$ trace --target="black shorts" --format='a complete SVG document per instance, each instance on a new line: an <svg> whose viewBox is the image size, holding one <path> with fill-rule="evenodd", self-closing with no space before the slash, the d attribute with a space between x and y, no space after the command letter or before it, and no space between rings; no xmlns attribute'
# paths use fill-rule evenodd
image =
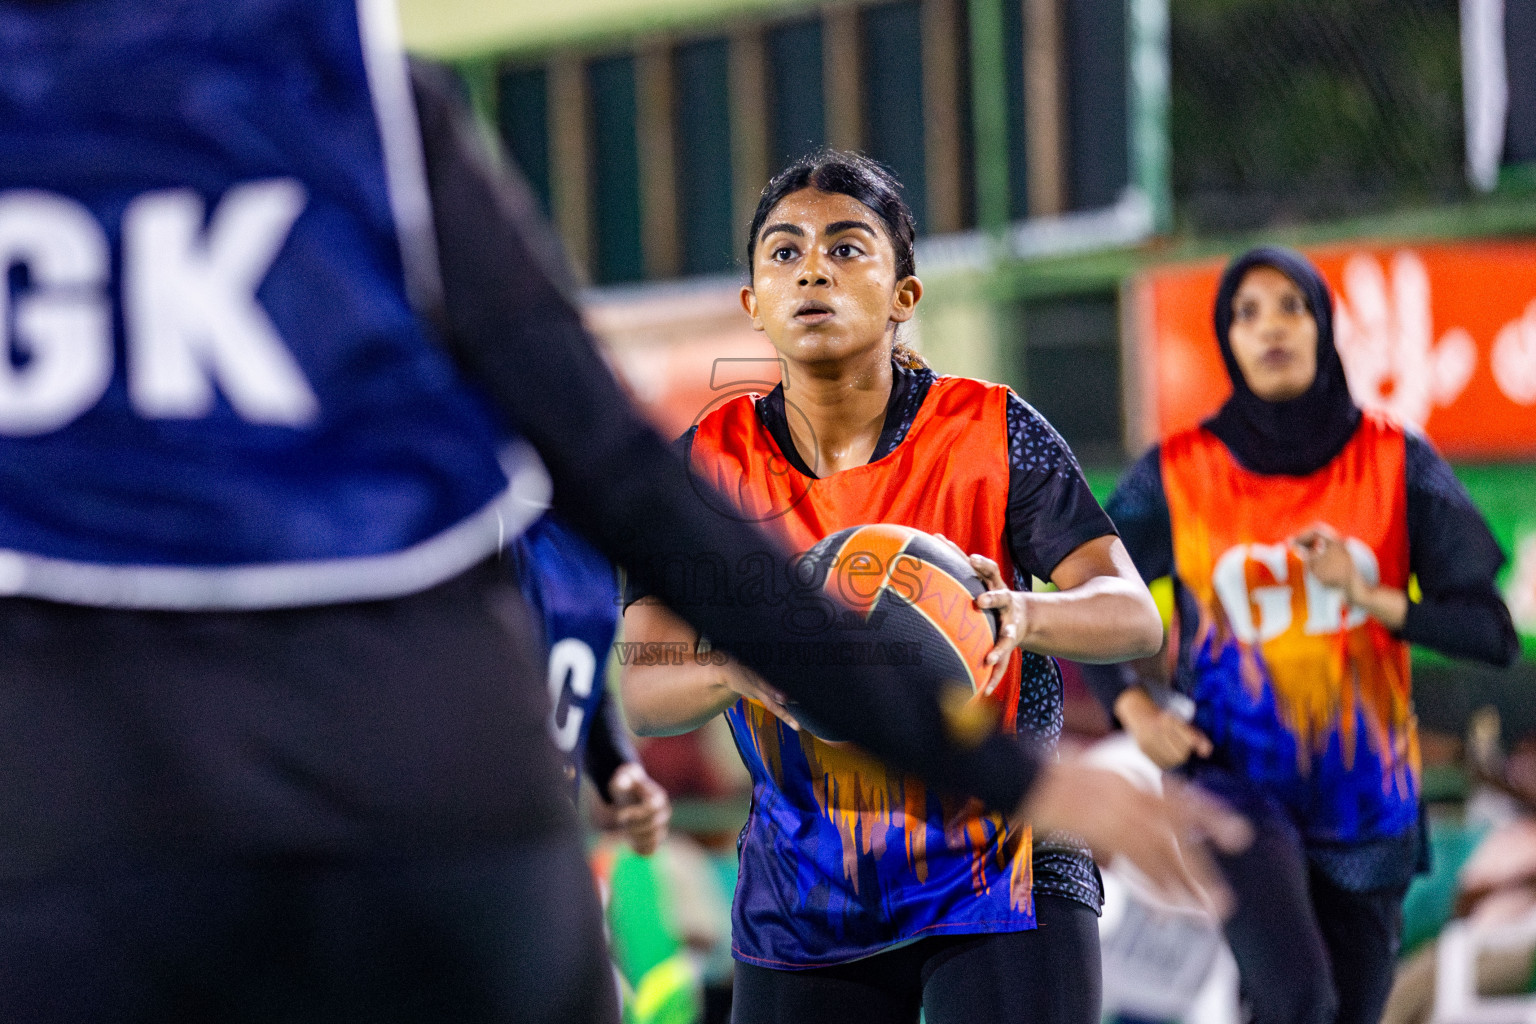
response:
<svg viewBox="0 0 1536 1024"><path fill-rule="evenodd" d="M1098 920L1095 911L1077 900L1056 896L1036 895L1037 929L1012 933L933 937L842 965L797 971L778 970L737 962L731 1020L739 1024L917 1024L920 1010L928 1024L1099 1024L1101 988Z"/></svg>
<svg viewBox="0 0 1536 1024"><path fill-rule="evenodd" d="M0 1020L35 1024L354 1024L617 1024L617 992L602 937L600 911L578 839L559 837L428 856L246 861L227 859L101 859L95 864L22 880L0 881Z"/></svg>
<svg viewBox="0 0 1536 1024"><path fill-rule="evenodd" d="M547 722L543 648L518 593L490 563L421 594L388 601L264 612L214 613L115 611L20 599L0 602L0 1021L48 1022L572 1021L610 1023L618 1016L592 884Z"/></svg>
<svg viewBox="0 0 1536 1024"><path fill-rule="evenodd" d="M394 600L287 610L231 613L144 612L75 607L24 599L0 599L0 822L0 878L48 873L71 861L103 855L364 855L435 850L570 832L577 827L546 725L548 706L541 641L516 589L495 564L486 564L431 590Z"/></svg>

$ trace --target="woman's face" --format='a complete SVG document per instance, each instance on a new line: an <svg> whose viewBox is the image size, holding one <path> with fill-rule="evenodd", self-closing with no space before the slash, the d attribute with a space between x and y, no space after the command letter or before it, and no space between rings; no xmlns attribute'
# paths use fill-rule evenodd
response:
<svg viewBox="0 0 1536 1024"><path fill-rule="evenodd" d="M800 363L829 363L872 354L888 345L887 334L894 324L911 319L923 288L916 277L897 278L895 249L878 215L853 197L808 188L789 194L771 210L758 237L753 256L753 284L742 289L741 299L755 329L764 331L777 350L789 360Z"/></svg>
<svg viewBox="0 0 1536 1024"><path fill-rule="evenodd" d="M1250 390L1263 401L1278 402L1300 397L1311 385L1317 373L1317 327L1302 292L1286 274L1274 268L1261 265L1246 272L1232 300L1233 319L1229 331L1230 348Z"/></svg>

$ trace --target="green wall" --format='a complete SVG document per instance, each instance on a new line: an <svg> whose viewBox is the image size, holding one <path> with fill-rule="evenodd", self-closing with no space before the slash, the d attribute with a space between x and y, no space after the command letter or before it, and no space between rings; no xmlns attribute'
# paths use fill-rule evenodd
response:
<svg viewBox="0 0 1536 1024"><path fill-rule="evenodd" d="M406 46L411 50L444 59L463 59L547 49L556 46L599 46L651 32L685 32L696 27L718 26L741 16L818 7L816 0L562 0L558 4L539 0L399 0L399 10Z"/></svg>

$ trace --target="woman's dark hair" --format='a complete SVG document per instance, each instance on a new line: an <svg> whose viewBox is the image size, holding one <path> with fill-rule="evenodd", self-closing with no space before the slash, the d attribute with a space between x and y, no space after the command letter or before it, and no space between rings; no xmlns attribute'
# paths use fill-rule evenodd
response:
<svg viewBox="0 0 1536 1024"><path fill-rule="evenodd" d="M900 184L885 167L862 154L832 149L824 149L800 159L774 176L764 188L750 225L747 250L749 277L759 234L773 208L790 194L809 188L827 193L847 195L878 214L896 250L896 271L899 279L915 274L915 222L910 210L902 198Z"/></svg>
<svg viewBox="0 0 1536 1024"><path fill-rule="evenodd" d="M787 196L808 188L831 194L841 194L853 198L877 214L894 246L898 281L915 274L915 221L909 208L901 197L901 184L882 164L858 153L827 148L801 158L774 176L763 189L749 228L746 254L749 280L753 273L754 255L759 236L769 214ZM893 353L899 363L909 368L927 365L918 354L898 341Z"/></svg>

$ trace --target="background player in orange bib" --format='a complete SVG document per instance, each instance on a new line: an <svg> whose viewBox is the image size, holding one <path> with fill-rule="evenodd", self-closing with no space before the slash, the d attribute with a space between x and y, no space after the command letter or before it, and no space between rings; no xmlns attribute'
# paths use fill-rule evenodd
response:
<svg viewBox="0 0 1536 1024"><path fill-rule="evenodd" d="M1148 755L1164 769L1177 766L1251 816L1257 827L1254 845L1222 864L1239 906L1226 928L1258 1024L1375 1024L1391 986L1404 892L1425 848L1420 816L1418 739L1411 701L1408 643L1420 643L1451 655L1507 664L1518 652L1512 624L1492 582L1504 558L1464 489L1425 439L1353 404L1332 335L1330 295L1315 267L1291 250L1263 247L1237 258L1224 273L1216 298L1215 327L1234 392L1215 417L1153 449L1127 473L1108 508L1146 580L1173 575L1178 620L1176 686L1194 701L1193 723L1155 699L1157 663L1124 668L1089 667L1090 682ZM1422 600L1409 600L1411 575L1420 581Z"/></svg>
<svg viewBox="0 0 1536 1024"><path fill-rule="evenodd" d="M936 374L895 341L897 326L911 318L923 290L913 271L913 220L888 173L862 156L833 152L808 158L782 172L766 187L748 235L752 283L742 291L743 306L782 356L786 379L770 395L738 397L705 417L684 439L694 472L735 501L739 513L776 528L797 551L847 527L883 521L943 534L963 548L990 589L976 603L1000 611L1003 623L984 689L1006 727L1049 747L1061 729L1060 678L1051 654L1106 661L1142 656L1161 642L1152 602L1060 435L1006 387ZM1085 850L1002 818L953 800L845 745L830 744L800 729L780 696L737 666L631 666L624 682L625 710L641 733L685 731L725 711L754 782L753 810L740 840L740 877L733 912L733 949L737 962L734 1020L742 1022L915 1022L921 1008L933 1024L974 1020L1090 1023L1098 1019L1097 873ZM694 642L690 628L658 604L631 606L625 621L631 641ZM1030 576L1054 581L1060 593L1030 594ZM1096 782L1086 775L1078 799L1093 802Z"/></svg>

